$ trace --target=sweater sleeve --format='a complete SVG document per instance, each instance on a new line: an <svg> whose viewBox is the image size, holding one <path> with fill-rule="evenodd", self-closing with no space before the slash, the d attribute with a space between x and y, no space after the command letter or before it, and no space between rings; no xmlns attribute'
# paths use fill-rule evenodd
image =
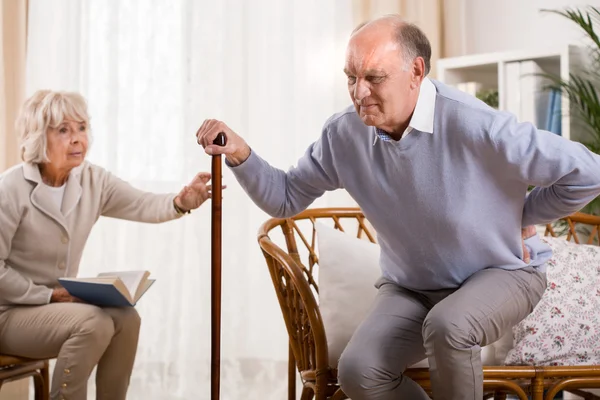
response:
<svg viewBox="0 0 600 400"><path fill-rule="evenodd" d="M600 194L600 156L588 150L583 144L569 140L550 132L536 129L531 123L518 123L514 117L503 113L496 118L491 132L497 153L501 158L501 165L505 166L506 172L524 184L537 186L526 198L522 218L522 226L548 223L578 211Z"/></svg>
<svg viewBox="0 0 600 400"><path fill-rule="evenodd" d="M16 206L16 201L9 198L8 189L0 187L0 296L8 303L27 305L39 305L49 303L53 290L43 285L37 285L30 279L22 275L5 263L11 251L11 244L14 236L18 229L21 216Z"/></svg>
<svg viewBox="0 0 600 400"><path fill-rule="evenodd" d="M101 169L101 173L103 176L103 187L101 207L101 215L116 218L139 222L152 223L161 223L181 217L174 208L173 201L176 195L174 194L158 194L144 191L136 188L105 170Z"/></svg>
<svg viewBox="0 0 600 400"><path fill-rule="evenodd" d="M334 157L330 137L326 130L318 141L311 144L299 161L297 167L292 168L286 172L272 166L253 151L247 160L241 164L231 168L236 179L255 204L268 214L274 217L286 218L295 215L304 210L325 192L342 188L334 163Z"/></svg>

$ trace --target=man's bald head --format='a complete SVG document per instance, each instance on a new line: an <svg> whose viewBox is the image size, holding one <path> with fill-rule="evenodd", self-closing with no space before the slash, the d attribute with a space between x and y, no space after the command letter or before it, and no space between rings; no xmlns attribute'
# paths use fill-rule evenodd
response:
<svg viewBox="0 0 600 400"><path fill-rule="evenodd" d="M422 57L425 65L425 76L430 72L431 46L427 37L419 27L414 24L407 22L398 15L387 15L373 20L364 22L358 25L352 32L351 39L359 35L380 36L379 40L385 40L386 36L391 40L395 41L401 49L405 66L408 67L416 57Z"/></svg>

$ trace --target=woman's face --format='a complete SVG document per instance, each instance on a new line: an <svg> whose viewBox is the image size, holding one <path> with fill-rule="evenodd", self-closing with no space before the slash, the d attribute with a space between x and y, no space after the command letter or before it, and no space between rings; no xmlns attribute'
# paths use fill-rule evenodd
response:
<svg viewBox="0 0 600 400"><path fill-rule="evenodd" d="M80 165L85 158L88 146L88 135L87 126L85 121L77 121L65 119L57 128L49 128L47 132L47 155L54 169L59 170L68 171Z"/></svg>

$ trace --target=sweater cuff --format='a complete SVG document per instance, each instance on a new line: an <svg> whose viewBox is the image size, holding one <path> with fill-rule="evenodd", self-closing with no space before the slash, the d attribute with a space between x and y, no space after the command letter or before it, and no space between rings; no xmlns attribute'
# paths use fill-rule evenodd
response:
<svg viewBox="0 0 600 400"><path fill-rule="evenodd" d="M546 242L542 240L538 234L524 240L525 246L529 252L531 261L528 265L535 267L540 267L540 271L544 272L545 268L544 264L551 258L553 253L551 248Z"/></svg>
<svg viewBox="0 0 600 400"><path fill-rule="evenodd" d="M242 163L236 166L232 166L226 159L225 163L230 169L238 180L245 181L254 177L261 172L263 165L263 160L251 149L249 157Z"/></svg>
<svg viewBox="0 0 600 400"><path fill-rule="evenodd" d="M51 302L51 298L53 293L53 289L48 289L47 300L45 304L49 304Z"/></svg>
<svg viewBox="0 0 600 400"><path fill-rule="evenodd" d="M186 211L188 212L179 211L175 203L175 198L176 198L178 194L173 194L170 198L170 205L169 210L170 208L171 219L177 219L182 217L187 214L191 213L191 210Z"/></svg>

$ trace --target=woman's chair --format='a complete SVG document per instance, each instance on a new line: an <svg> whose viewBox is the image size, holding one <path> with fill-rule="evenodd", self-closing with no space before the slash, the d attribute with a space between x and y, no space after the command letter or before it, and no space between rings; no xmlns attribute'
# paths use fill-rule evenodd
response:
<svg viewBox="0 0 600 400"><path fill-rule="evenodd" d="M292 218L283 219L271 218L259 228L258 240L271 276L289 337L288 400L296 399L296 377L299 372L303 387L301 400L341 400L347 398L337 383L337 371L329 365L327 339L317 299L319 290L317 280L316 228L314 224L318 220L332 222L335 228L347 232L352 232L358 237L375 242L375 233L359 208L334 208L328 209L309 209ZM484 398L504 400L508 392L516 394L520 400L551 400L561 389L582 395L587 399L600 399L596 396L579 390L583 388L600 388L600 365L580 366L498 366L484 366ZM600 217L577 213L565 219L568 232L566 239L580 244L576 223L592 227L587 242L596 245L600 234ZM406 371L406 375L412 378L430 393L429 371L425 368L414 368ZM554 228L549 224L546 229L546 235L556 236Z"/></svg>
<svg viewBox="0 0 600 400"><path fill-rule="evenodd" d="M0 391L4 383L32 377L34 381L35 395L35 400L49 400L49 360L33 360L24 358L0 355Z"/></svg>

